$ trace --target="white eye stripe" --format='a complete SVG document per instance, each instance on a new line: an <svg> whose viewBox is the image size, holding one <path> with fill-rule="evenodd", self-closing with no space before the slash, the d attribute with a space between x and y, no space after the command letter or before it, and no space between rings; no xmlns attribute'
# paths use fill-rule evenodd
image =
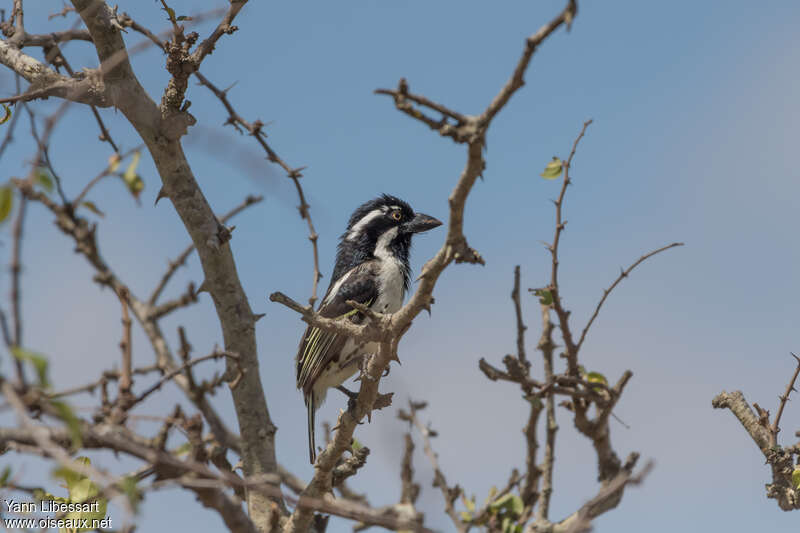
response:
<svg viewBox="0 0 800 533"><path fill-rule="evenodd" d="M352 227L347 236L347 240L353 240L357 238L360 234L366 225L371 221L377 217L382 216L385 212L385 205L384 208L376 209L371 211L363 217L355 224Z"/></svg>

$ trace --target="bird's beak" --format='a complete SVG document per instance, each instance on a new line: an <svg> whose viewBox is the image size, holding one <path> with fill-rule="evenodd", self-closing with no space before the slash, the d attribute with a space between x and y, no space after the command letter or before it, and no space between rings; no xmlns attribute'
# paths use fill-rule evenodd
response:
<svg viewBox="0 0 800 533"><path fill-rule="evenodd" d="M431 216L421 213L417 213L414 218L405 225L405 229L407 233L419 233L424 232L442 225L441 221Z"/></svg>

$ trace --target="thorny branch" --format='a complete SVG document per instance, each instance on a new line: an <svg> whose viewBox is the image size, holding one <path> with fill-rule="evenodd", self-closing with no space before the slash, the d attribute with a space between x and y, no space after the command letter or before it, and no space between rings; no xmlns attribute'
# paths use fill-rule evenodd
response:
<svg viewBox="0 0 800 533"><path fill-rule="evenodd" d="M449 486L438 462L438 457L431 444L431 438L436 436L436 432L421 423L416 413L428 405L424 402L409 401L409 411L399 410L398 417L402 420L406 421L415 427L422 437L424 451L434 471L433 487L439 488L444 498L445 504L445 510L457 531L466 532L468 527L460 518L455 508L455 502L463 492L459 485Z"/></svg>
<svg viewBox="0 0 800 533"><path fill-rule="evenodd" d="M229 116L225 123L233 125L238 131L240 126L254 137L264 150L269 161L279 165L293 182L300 202L298 208L300 216L308 224L309 240L312 244L313 258L313 266L312 291L309 301L309 306L313 307L317 299L318 283L321 277L319 266L318 235L313 224L310 213L310 207L307 202L299 179L303 177L302 172L306 167L292 168L282 159L278 155L266 141L267 136L263 129L264 123L259 120L250 123L237 113L227 97L228 89L222 90L217 87L198 71L195 75L202 85L206 86L221 102L227 111Z"/></svg>
<svg viewBox="0 0 800 533"><path fill-rule="evenodd" d="M783 395L779 395L780 403L772 424L769 420L769 413L756 403L751 407L740 390L729 393L724 390L712 399L712 407L719 409L725 408L731 411L763 454L771 469L772 482L766 485L766 497L776 500L780 509L785 511L800 510L800 492L792 478L793 471L800 468L800 443L781 447L777 438L780 431L780 421L791 391L796 391L795 384L800 374L800 357L791 353L796 362L796 366ZM800 430L795 434L800 437Z"/></svg>

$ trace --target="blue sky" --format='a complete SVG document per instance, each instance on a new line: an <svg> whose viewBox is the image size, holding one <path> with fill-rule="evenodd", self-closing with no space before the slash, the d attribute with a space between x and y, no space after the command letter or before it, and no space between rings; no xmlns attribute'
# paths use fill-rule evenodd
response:
<svg viewBox="0 0 800 533"><path fill-rule="evenodd" d="M433 316L421 315L400 346L401 367L395 366L381 389L395 392L397 407L410 397L431 402L424 414L440 433L434 443L446 474L482 500L491 485L504 483L512 466L523 465L525 406L514 387L488 382L476 368L480 356L495 361L514 349L513 311L508 297L514 264L521 264L523 288L546 284L550 262L540 241L551 239L557 184L537 177L552 155L566 156L585 118L594 119L573 163L574 184L566 200L567 231L562 242L562 292L579 328L587 320L604 286L642 253L676 240L687 245L646 262L613 294L584 345L584 365L613 379L629 368L635 373L616 412L631 428L614 423L611 436L621 456L635 449L657 464L644 485L628 492L619 509L597 520L598 531L796 531L797 517L782 512L763 495L769 472L756 448L730 413L711 410L711 398L721 390L744 389L747 398L773 410L793 367L788 351L798 351L797 199L800 189L793 154L799 142L800 40L800 4L777 2L583 2L570 34L560 30L537 51L523 87L495 122L489 135L485 179L475 185L467 206L466 235L487 260L486 267L454 265L439 279ZM562 2L533 2L345 2L250 2L237 21L239 32L223 39L202 70L219 87L237 83L228 95L243 117L265 121L271 144L292 166L308 165L303 182L320 236L321 269L331 273L336 241L354 207L382 191L402 196L420 211L446 218L448 195L463 166L465 150L397 112L389 99L371 93L406 76L412 89L468 114L480 112L503 84L518 59L524 38L557 13ZM303 477L311 476L305 448L305 408L294 384L292 360L303 325L292 312L266 300L275 289L304 300L310 293L311 253L291 182L266 162L253 140L222 127L225 111L208 91L191 83L188 95L198 122L184 141L194 172L215 210L226 211L250 193L265 194L265 201L237 219L232 248L254 311L268 313L257 328L262 377L276 425L279 460ZM119 321L116 296L91 284L92 272L37 205L31 208L25 243L25 345L49 355L61 383L77 383L118 359ZM140 167L147 188L138 207L115 180L102 183L89 195L107 214L98 231L105 257L136 294L146 295L188 238L168 201L153 207L159 181L148 155ZM96 141L97 129L88 111L73 105L54 135L51 156L71 196L105 165L110 149ZM380 413L356 435L375 452L353 485L378 506L397 500L402 424L391 411ZM595 493L596 472L589 444L576 435L567 412L560 412L553 519L566 515ZM199 509L191 496L169 492L145 501L141 530L223 529L218 517ZM199 304L164 325L171 339L179 323L186 326L198 356L222 342L209 297L203 295ZM415 457L428 524L445 532L450 529L424 456ZM143 84L157 100L167 79L160 53L151 49L132 60ZM0 180L25 173L33 152L23 121L12 149L2 158ZM43 32L70 25L71 20L47 23L46 15L61 8L60 1L26 3L28 32ZM155 2L121 2L120 9L154 28L168 27ZM443 230L417 237L411 259L416 271L440 246ZM112 110L103 110L114 138L125 150L138 144L134 131ZM93 50L82 42L65 48L73 67L97 65ZM181 396L173 389L139 408L138 414L160 414ZM169 289L173 295L201 276L195 256ZM539 332L536 300L524 300L531 353ZM800 411L790 402L783 419L785 444L800 426ZM179 14L191 14L225 2L170 2ZM153 355L140 331L134 337L136 361L149 365ZM319 419L332 419L344 402L332 394ZM227 420L235 420L225 391L214 399ZM14 93L13 77L0 69L0 95ZM8 301L8 275L2 274L0 301ZM42 116L58 103L51 101L36 105ZM17 456L3 456L0 463L21 464ZM335 522L331 531L349 531L345 522ZM4 225L0 237L7 244L10 229ZM26 460L30 475L42 469ZM96 459L113 468L112 457Z"/></svg>

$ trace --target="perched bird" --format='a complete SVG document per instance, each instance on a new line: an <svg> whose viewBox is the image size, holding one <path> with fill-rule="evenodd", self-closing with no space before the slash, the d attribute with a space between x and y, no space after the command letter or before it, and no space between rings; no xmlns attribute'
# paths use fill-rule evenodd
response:
<svg viewBox="0 0 800 533"><path fill-rule="evenodd" d="M318 309L319 315L329 318L346 317L354 323L360 323L366 318L347 304L348 300L356 301L379 313L393 313L401 308L410 280L409 252L413 235L440 226L441 222L433 217L413 211L409 204L395 197L385 194L358 207L350 217L347 229L340 239L336 261L329 288ZM377 351L377 343L358 344L351 338L308 326L301 340L296 358L297 369L296 380L297 388L303 390L308 416L308 430L310 461L314 463L316 459L315 436L315 412L324 402L328 389L332 387L341 388L341 384L357 371L364 356Z"/></svg>

